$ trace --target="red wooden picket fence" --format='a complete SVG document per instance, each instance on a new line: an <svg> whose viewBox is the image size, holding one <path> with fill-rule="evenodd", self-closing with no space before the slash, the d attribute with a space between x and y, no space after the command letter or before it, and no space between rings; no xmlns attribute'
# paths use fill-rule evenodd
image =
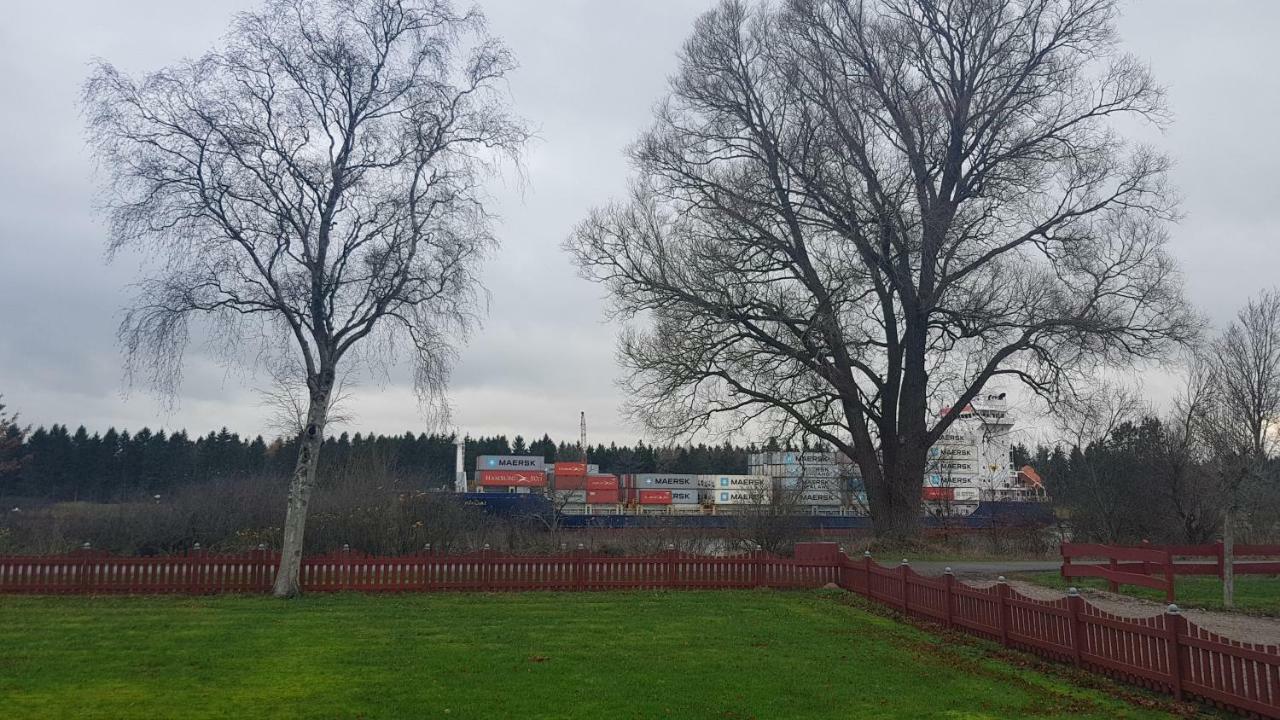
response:
<svg viewBox="0 0 1280 720"><path fill-rule="evenodd" d="M509 556L487 551L461 555L439 554L427 551L400 556L374 556L346 549L332 554L305 557L300 571L303 592L357 591L362 592L500 591L560 590L567 591L650 589L814 588L837 581L838 569L832 559L783 558L762 553L717 557L688 555L672 550L650 556L599 556L583 550L560 556ZM216 555L197 550L183 556L119 557L86 548L64 556L0 557L0 593L53 594L177 594L264 593L270 591L280 555L264 549L233 555Z"/></svg>
<svg viewBox="0 0 1280 720"><path fill-rule="evenodd" d="M1225 564L1222 542L1212 544L1194 545L1157 545L1146 543L1136 546L1127 546L1080 543L1063 543L1060 547L1062 559L1061 574L1063 578L1096 577L1107 580L1109 588L1114 593L1122 583L1164 590L1168 601L1175 600L1175 575L1214 575L1222 579ZM1280 558L1280 545L1257 545L1243 544L1234 546L1233 550L1236 560L1233 564L1235 574L1280 574L1280 561L1259 561L1251 558L1267 557ZM1083 558L1101 559L1106 564L1081 562ZM1211 558L1210 562L1197 562L1193 558Z"/></svg>
<svg viewBox="0 0 1280 720"><path fill-rule="evenodd" d="M1002 581L984 589L960 583L949 573L940 578L921 576L904 564L895 568L882 567L868 556L856 561L842 556L841 586L913 616L926 619L1056 661L1065 662L1181 699L1195 698L1229 710L1280 719L1280 646L1250 644L1223 637L1192 624L1171 606L1169 612L1147 618L1126 618L1104 612L1075 594L1056 600L1040 600L1022 595Z"/></svg>
<svg viewBox="0 0 1280 720"><path fill-rule="evenodd" d="M867 556L850 560L834 543L798 544L794 559L758 553L723 557L690 556L672 551L641 557L598 556L584 551L549 557L521 557L485 552L463 555L424 553L379 558L350 550L304 559L301 585L308 592L344 591L383 592L666 589L813 588L832 583L904 613L1053 660L1064 662L1180 698L1195 698L1237 712L1280 719L1280 646L1249 644L1222 637L1193 625L1175 610L1140 620L1108 614L1075 595L1048 602L1024 596L1002 582L983 588L960 583L949 573L939 578L919 575L907 565L883 567ZM260 593L268 591L280 556L265 549L232 556L197 552L178 557L131 558L84 549L62 557L0 557L0 593L75 594L118 593Z"/></svg>

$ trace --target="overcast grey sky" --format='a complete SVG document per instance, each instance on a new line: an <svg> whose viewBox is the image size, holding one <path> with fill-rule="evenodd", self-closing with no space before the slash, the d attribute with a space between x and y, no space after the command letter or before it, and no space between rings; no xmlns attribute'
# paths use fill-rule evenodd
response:
<svg viewBox="0 0 1280 720"><path fill-rule="evenodd" d="M203 432L225 425L244 434L262 432L267 414L251 391L257 380L221 366L193 347L179 406L171 412L144 390L125 394L114 331L137 261L103 262L104 232L93 210L93 170L83 140L76 99L91 57L103 57L132 73L148 71L207 50L219 39L234 12L253 6L255 0L71 0L55 3L15 0L6 4L0 40L0 395L31 424L82 423L92 429L147 426ZM629 172L622 151L647 122L692 22L713 0L492 0L482 3L493 32L510 44L522 66L509 82L517 111L538 127L540 138L527 155L525 188L510 178L493 187L503 248L484 271L492 298L487 325L463 351L450 394L457 426L472 434L549 432L565 440L576 435L579 409L587 412L592 441L631 440L641 434L622 420L613 354L616 330L604 322L602 290L578 278L559 245L588 209L622 193ZM1274 174L1280 146L1275 124L1280 108L1279 2L1272 0L1129 0L1120 26L1126 48L1149 62L1169 92L1175 123L1154 141L1177 161L1173 179L1183 195L1186 219L1173 229L1173 250L1181 261L1191 299L1215 322L1224 322L1252 293L1280 282L1280 186ZM411 391L393 375L389 383L364 382L357 388L352 429L385 432L424 429Z"/></svg>

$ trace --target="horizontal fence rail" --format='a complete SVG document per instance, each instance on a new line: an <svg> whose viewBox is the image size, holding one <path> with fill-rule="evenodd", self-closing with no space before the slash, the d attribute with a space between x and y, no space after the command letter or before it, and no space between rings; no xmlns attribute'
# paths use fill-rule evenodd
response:
<svg viewBox="0 0 1280 720"><path fill-rule="evenodd" d="M563 591L647 589L817 588L831 583L912 616L1056 661L1070 664L1178 698L1193 698L1239 712L1280 719L1280 646L1250 644L1222 637L1188 622L1176 609L1150 618L1125 618L1106 613L1073 593L1055 601L1026 597L1002 582L979 588L958 581L949 572L940 578L918 575L906 562L886 568L867 555L851 560L832 543L798 544L794 559L758 553L721 557L692 556L672 551L641 557L599 556L583 551L551 557L524 557L485 552L465 555L445 555L426 552L391 558L346 551L304 558L301 579L305 592ZM160 594L264 593L270 590L280 555L264 549L236 555L215 555L197 551L181 557L123 558L88 549L60 557L0 557L0 593L59 594Z"/></svg>

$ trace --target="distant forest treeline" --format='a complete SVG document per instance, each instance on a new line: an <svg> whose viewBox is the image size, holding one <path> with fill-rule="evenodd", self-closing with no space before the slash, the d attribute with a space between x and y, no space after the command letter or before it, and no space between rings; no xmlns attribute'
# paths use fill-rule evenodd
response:
<svg viewBox="0 0 1280 720"><path fill-rule="evenodd" d="M82 426L71 432L64 424L30 430L19 444L4 451L18 461L5 468L4 458L0 458L0 496L53 500L115 501L164 494L181 487L219 480L255 477L284 480L297 458L296 440L248 438L224 429L193 438L184 431L169 433L144 428L132 433L111 428L104 433L91 433ZM407 487L426 488L453 486L455 452L453 435L406 432L401 435L343 434L329 439L321 454L321 478L372 467L383 470ZM588 459L606 472L746 473L748 448L728 444L662 447L639 442L633 446L597 445L588 447ZM466 438L466 466L470 473L479 454L541 454L548 462L581 457L577 444L557 443L547 435L536 441L503 436ZM17 427L9 428L12 437L18 438Z"/></svg>

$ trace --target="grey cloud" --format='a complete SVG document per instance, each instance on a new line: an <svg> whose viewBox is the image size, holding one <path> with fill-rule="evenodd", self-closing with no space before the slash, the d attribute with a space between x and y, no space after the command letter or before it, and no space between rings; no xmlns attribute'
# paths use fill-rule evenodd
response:
<svg viewBox="0 0 1280 720"><path fill-rule="evenodd" d="M93 212L92 164L85 152L76 100L91 57L102 56L131 71L146 71L202 52L218 39L233 12L256 4L251 0L175 3L162 0L77 0L60 3L11 3L0 31L0 210L0 281L6 309L0 322L0 394L31 423L185 427L196 433L225 425L249 433L263 432L265 415L250 390L263 380L220 367L199 344L192 347L181 403L172 413L145 391L122 396L120 358L112 336L130 281L137 276L137 257L103 264L103 231ZM461 353L451 392L457 426L471 433L576 435L578 411L587 410L593 440L633 440L640 432L622 423L613 354L617 329L605 320L601 288L578 278L559 245L588 209L624 192L629 169L622 150L648 122L693 19L711 0L638 2L490 0L482 3L495 33L507 39L522 65L509 84L517 109L541 131L525 163L526 186L511 172L493 187L503 246L484 271L492 294L490 320ZM1280 3L1135 0L1127 5L1121 22L1122 40L1169 88L1175 122L1163 133L1142 134L1177 160L1173 180L1185 196L1186 219L1172 230L1172 246L1182 263L1193 300L1221 323L1249 296L1275 281L1280 261L1274 168L1280 144L1271 127L1280 107L1280 47L1270 37L1280 18ZM395 432L425 427L401 368L387 378L363 377L356 390L354 429ZM1151 395L1167 395L1169 384L1153 376Z"/></svg>

